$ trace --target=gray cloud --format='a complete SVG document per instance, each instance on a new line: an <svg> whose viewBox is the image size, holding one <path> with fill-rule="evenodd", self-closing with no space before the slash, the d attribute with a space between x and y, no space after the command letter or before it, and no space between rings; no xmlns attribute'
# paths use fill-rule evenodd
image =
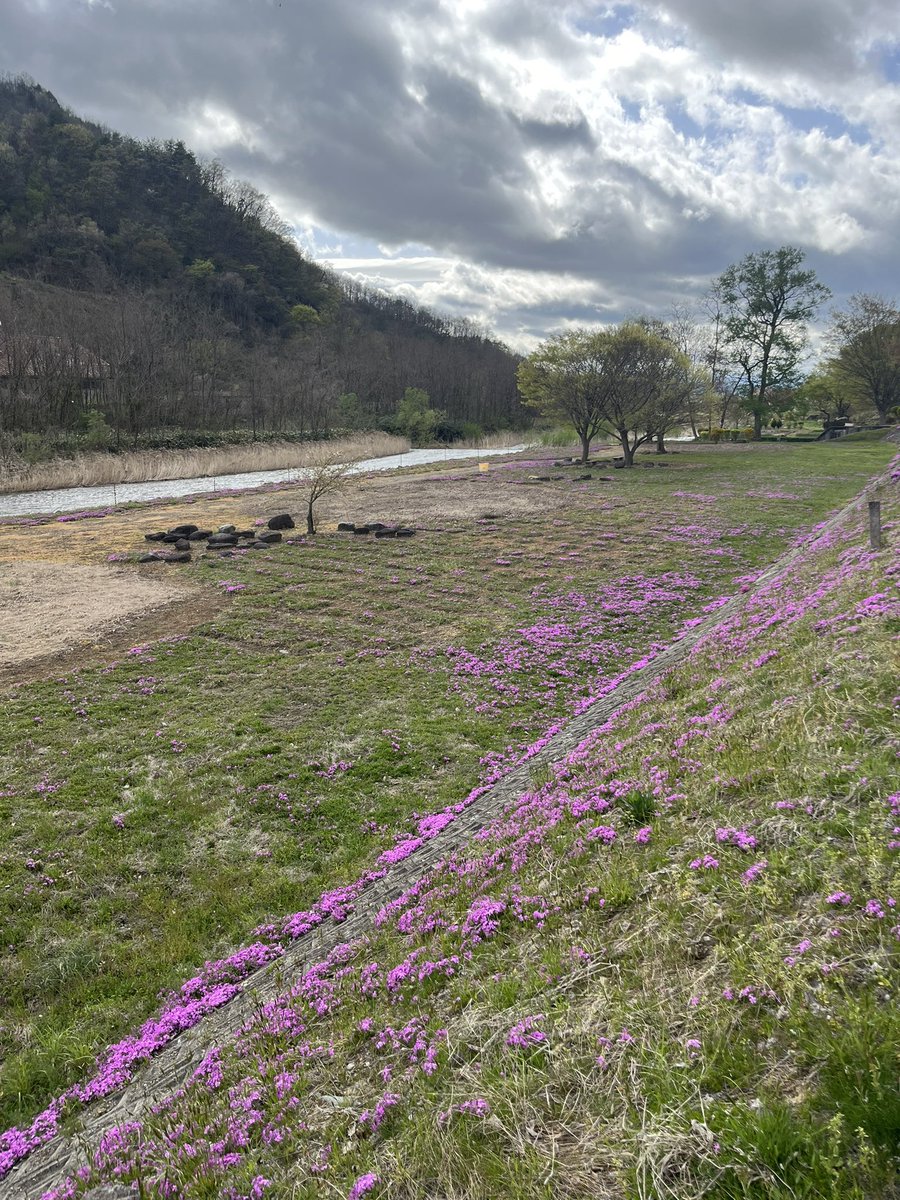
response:
<svg viewBox="0 0 900 1200"><path fill-rule="evenodd" d="M802 244L834 290L889 290L900 261L895 229L900 188L900 92L879 74L874 48L900 30L894 0L758 0L752 7L713 0L663 0L621 10L615 33L592 32L606 7L581 0L557 8L539 0L488 0L480 5L424 0L271 0L265 4L236 0L136 0L129 4L63 0L5 0L0 69L29 72L75 110L134 136L179 137L272 193L301 222L399 249L410 244L431 248L436 264L432 278L404 276L403 253L354 270L427 302L487 317L504 332L534 331L574 319L614 319L637 308L662 310L751 249L788 241ZM870 143L810 130L817 105L871 129ZM804 124L794 127L786 105L805 106Z"/></svg>
<svg viewBox="0 0 900 1200"><path fill-rule="evenodd" d="M862 64L863 57L875 42L900 35L900 13L894 0L756 0L752 3L727 3L722 0L662 0L645 7L682 25L727 62L750 63L767 73L790 71L829 81L855 73Z"/></svg>

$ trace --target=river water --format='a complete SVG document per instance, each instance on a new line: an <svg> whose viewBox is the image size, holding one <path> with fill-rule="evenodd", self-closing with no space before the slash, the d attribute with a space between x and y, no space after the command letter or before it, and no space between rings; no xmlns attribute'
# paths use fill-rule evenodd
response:
<svg viewBox="0 0 900 1200"><path fill-rule="evenodd" d="M278 470L110 485L0 494L0 517L35 515L115 506L130 502L250 489L269 484L286 483L298 478L298 469ZM404 453L361 461L352 468L354 473L389 470L460 459L481 459L500 454L513 454L528 448L525 444L498 449L461 449L457 448L413 449Z"/></svg>

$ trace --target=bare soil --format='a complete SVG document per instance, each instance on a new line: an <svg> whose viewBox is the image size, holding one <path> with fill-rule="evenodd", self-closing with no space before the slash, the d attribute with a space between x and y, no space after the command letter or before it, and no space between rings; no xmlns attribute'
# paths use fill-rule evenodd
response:
<svg viewBox="0 0 900 1200"><path fill-rule="evenodd" d="M25 561L10 563L0 563L0 681L18 678L22 667L42 659L48 667L65 658L66 654L86 649L96 650L155 610L182 605L194 590L168 579L146 579L132 569Z"/></svg>
<svg viewBox="0 0 900 1200"><path fill-rule="evenodd" d="M190 565L117 564L108 557L146 551L145 533L188 522L214 529L225 523L242 528L281 512L291 512L301 533L305 532L305 503L302 487L204 499L166 501L115 511L106 516L69 521L53 517L38 524L0 524L0 687L108 660L129 645L182 632L211 617L224 600L198 581ZM321 498L315 513L320 534L333 533L339 520L396 522L434 531L490 516L516 518L566 505L567 492L548 485L521 486L501 485L510 475L495 459L487 472L475 466L373 476L347 482L340 492Z"/></svg>

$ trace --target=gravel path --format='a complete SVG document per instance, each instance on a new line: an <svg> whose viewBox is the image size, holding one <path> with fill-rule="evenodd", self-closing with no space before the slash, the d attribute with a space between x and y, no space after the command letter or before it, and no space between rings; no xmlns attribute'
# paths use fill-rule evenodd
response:
<svg viewBox="0 0 900 1200"><path fill-rule="evenodd" d="M78 1128L36 1150L0 1182L0 1200L34 1200L84 1163L104 1132L118 1122L140 1120L150 1106L182 1087L210 1048L227 1042L259 1006L286 990L314 963L322 961L338 945L365 936L380 908L395 899L430 868L467 843L472 836L531 785L533 769L560 761L620 708L643 693L656 680L686 659L697 643L743 608L756 592L794 565L808 548L808 543L786 552L762 573L747 592L736 596L571 721L541 751L511 771L480 796L448 826L362 893L352 914L340 924L326 923L293 942L282 957L245 979L242 993L181 1035L142 1068L121 1091L89 1106L80 1116ZM817 536L839 525L864 502L861 494L817 529Z"/></svg>

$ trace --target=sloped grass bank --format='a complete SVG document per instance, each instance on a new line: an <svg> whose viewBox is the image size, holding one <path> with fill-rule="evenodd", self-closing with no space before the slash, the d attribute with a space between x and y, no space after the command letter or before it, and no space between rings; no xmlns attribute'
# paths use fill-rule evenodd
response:
<svg viewBox="0 0 900 1200"><path fill-rule="evenodd" d="M96 1044L96 1026L87 1024L93 1014L107 1032L140 1015L164 976L174 985L201 959L205 949L235 943L264 914L282 914L311 903L323 888L349 874L417 825L409 816L457 800L477 779L477 756L501 755L511 732L521 737L545 727L549 716L571 711L589 692L600 689L627 649L637 650L654 631L666 638L682 619L723 588L764 558L758 549L790 534L784 498L770 497L753 507L759 533L729 533L736 518L728 497L718 497L716 516L690 522L684 517L691 497L675 497L667 510L660 502L645 518L657 531L665 526L672 540L641 524L638 481L630 481L598 513L596 497L588 493L561 534L552 522L522 531L521 559L515 572L488 569L500 537L508 548L514 531L482 529L474 562L471 539L455 547L445 539L440 546L441 572L434 571L433 547L423 540L402 551L404 558L376 559L382 547L324 541L296 547L262 564L227 564L229 575L220 582L239 591L232 612L204 638L149 650L138 648L125 665L44 689L31 689L10 707L23 723L40 716L41 743L34 746L36 755L55 746L59 764L73 726L82 732L76 771L62 778L45 768L32 786L42 803L15 804L16 820L46 818L46 844L67 818L74 827L66 849L74 857L79 841L85 843L77 871L67 866L53 879L54 848L22 870L34 907L22 906L34 929L15 948L23 953L15 964L23 981L37 962L55 963L36 934L51 928L62 952L94 954L63 977L71 991L57 995L45 984L38 992L50 1015L44 1030L69 1026L67 1036L40 1048L42 1055L18 1057L19 1067L27 1072L26 1108L71 1077L73 1063L86 1062ZM409 937L420 938L418 917L406 915L402 926L385 923L380 963L394 962L401 972L390 989L377 970L354 997L356 950L347 952L348 999L341 996L338 1029L315 1042L325 1050L308 1054L315 1074L300 1089L313 1110L311 1152L323 1154L328 1141L316 1140L321 1123L317 1095L331 1095L325 1115L346 1124L333 1127L341 1139L353 1131L353 1088L347 1090L360 1070L364 1093L373 1081L359 1062L388 1071L382 1092L369 1098L377 1107L397 1078L415 1108L420 1089L426 1088L421 1129L408 1148L417 1172L405 1178L403 1166L391 1177L400 1194L497 1194L497 1190L534 1192L552 1164L568 1143L540 1106L520 1125L507 1123L523 1153L510 1159L510 1141L487 1142L476 1173L468 1141L459 1152L471 1162L444 1183L442 1173L455 1159L451 1142L433 1163L415 1146L433 1140L432 1116L439 1128L459 1136L480 1138L495 1125L483 1124L480 1106L452 1112L454 1105L485 1099L499 1121L506 1100L464 1093L485 1072L502 1089L522 1071L522 1102L531 1107L549 1066L543 1061L552 1040L548 1026L562 1018L550 1002L557 993L564 999L583 974L588 994L603 997L603 1012L632 1011L635 988L654 997L646 1019L652 1025L655 1011L672 1020L650 983L672 971L684 973L685 934L676 917L694 931L701 951L710 935L697 916L720 881L721 866L703 866L703 855L716 856L715 829L732 829L725 821L733 798L723 780L759 780L759 785L796 790L792 784L778 782L783 758L768 761L777 735L763 723L755 754L741 742L743 776L724 750L711 755L717 778L704 780L702 756L696 756L699 791L686 792L683 776L691 775L687 751L670 763L663 750L667 727L688 746L695 741L741 728L737 714L721 721L708 719L725 684L709 681L709 709L679 708L674 699L670 727L645 719L632 733L623 725L627 764L589 765L597 780L569 788L574 806L543 832L548 804L557 811L559 778L536 782L535 794L524 802L537 823L507 864L501 848L515 830L498 831L498 869L522 875L524 891L498 900L482 867L463 864L449 876L455 887L461 878L474 884L442 900L462 919L442 918L431 925L422 949L406 967ZM238 1158L222 1176L219 1164L205 1164L203 1177L191 1177L184 1195L219 1195L226 1188L265 1188L245 1174L258 1160ZM428 1090L454 1038L462 1038L471 1017L477 1038L471 1062L463 1050L464 1073L450 1082L450 1098L462 1087L458 1101ZM667 857L690 835L691 823L716 821L711 848L695 855L702 865L679 876ZM379 1048L340 1023L348 1011L355 1021L383 999L396 1018ZM611 956L610 937L640 949L644 945L644 917L661 948L671 944L672 955L654 953L655 968L647 979L626 956ZM614 1149L602 1170L593 1159L589 1179L607 1182L632 1169L625 1131L618 1141L603 1133ZM556 828L592 812L602 813L604 799L627 819L570 831ZM328 1176L342 1181L375 1146L353 1135L354 1151L343 1168L335 1157ZM500 956L487 976L471 975L467 964L482 944ZM749 883L734 882L742 899L753 882L763 889L780 876L771 868L775 849ZM771 702L771 681L782 666L774 659L761 663L747 677L764 679L762 694ZM373 705L383 713L393 704L392 716L361 755L352 738L373 737ZM662 871L662 901L645 913L646 876L653 879ZM674 570L685 553L682 538L693 537L697 558L692 575ZM431 987L439 991L437 1015L409 1031L409 1021L421 1018ZM500 930L509 923L516 936L479 934L481 901L488 927L496 914ZM123 762L146 763L144 781L121 775ZM327 1017L330 1008L307 982L314 1010ZM593 614L607 601L612 638ZM736 642L721 648L731 668L742 649ZM585 1077L584 1091L596 1091L595 1068L608 1077L596 1062ZM293 1033L302 1033L309 1016L286 1018ZM552 1152L528 1129L545 1129L556 1148ZM102 856L86 888L82 886L91 855ZM596 1038L621 1041L608 1020ZM727 987L764 986L778 995L774 986L751 978ZM703 683L698 657L698 679L682 685L691 696ZM583 1108L573 1077L566 1076L578 1112ZM449 1115L442 1123L428 1107L440 1102ZM684 813L680 791L691 797L693 818ZM273 1186L287 1186L285 1169L273 1173ZM285 1135L277 1128L264 1146L280 1145ZM387 1160L400 1162L406 1152L399 1142ZM728 835L725 848L736 856L745 853ZM223 744L225 731L240 735L238 746ZM534 880L527 873L530 855L539 855ZM36 1003L11 994L34 1017ZM272 1053L291 1055L292 1036ZM457 668L471 659L481 665L460 674ZM795 761L803 763L809 755L800 742ZM774 923L781 921L778 897L771 908ZM429 767L436 773L427 787L420 778ZM778 809L773 818L781 823L792 810ZM530 996L536 1001L534 1013L521 1009ZM553 1175L555 1194L569 1185ZM385 1113L402 1108L399 1100L386 1103ZM487 1029L492 1039L486 1047L477 1040ZM157 1166L146 1167L161 1189ZM623 1122L622 1104L615 1105L615 1121ZM318 1176L311 1164L308 1178L312 1189ZM405 1078L406 1067L428 1066ZM45 706L34 713L35 691ZM653 491L661 502L666 494L658 484ZM411 1064L407 1054L423 1039ZM322 984L329 996L334 985L329 978ZM869 779L878 778L874 768L865 764ZM45 885L39 877L45 872L55 882ZM846 689L854 681L850 674L839 686ZM132 807L121 803L137 796L140 802ZM644 569L653 563L659 572L651 576ZM404 1120L402 1138L413 1136ZM709 506L709 499L696 499L696 506ZM79 1057L72 1051L83 1035ZM752 661L769 653L763 646ZM578 592L571 591L576 568ZM595 1059L605 1052L597 1041ZM656 1170L651 1159L641 1170ZM638 1010L626 1018L636 1025ZM394 1057L380 1058L387 1046ZM420 1182L431 1178L431 1192ZM541 1186L550 1187L552 1171ZM513 1026L526 1025L514 1037ZM257 944L267 944L264 930ZM837 490L851 482L846 475ZM574 913L575 928L566 927Z"/></svg>
<svg viewBox="0 0 900 1200"><path fill-rule="evenodd" d="M766 587L746 611L641 700L622 710L468 845L379 916L379 930L360 944L342 946L279 1001L265 1006L224 1053L212 1053L188 1088L147 1121L109 1133L84 1178L52 1193L70 1197L100 1178L140 1179L147 1195L230 1197L339 1195L406 1196L873 1197L893 1194L898 1134L896 956L900 917L892 888L898 843L896 640L900 622L897 556L867 552L858 517L844 531L811 544L800 567Z"/></svg>

